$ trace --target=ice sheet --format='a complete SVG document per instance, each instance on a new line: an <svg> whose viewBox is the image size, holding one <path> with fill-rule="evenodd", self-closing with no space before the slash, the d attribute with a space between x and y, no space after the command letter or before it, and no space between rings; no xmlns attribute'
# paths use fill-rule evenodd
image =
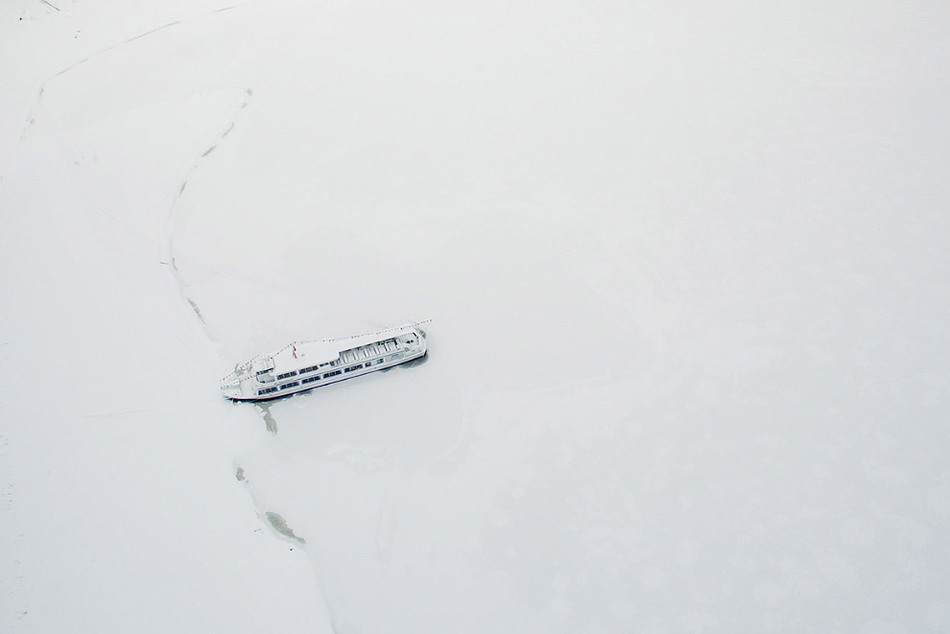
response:
<svg viewBox="0 0 950 634"><path fill-rule="evenodd" d="M0 312L1 627L5 631L568 632L943 631L950 627L948 372L948 244L946 9L936 5L567 2L387 5L376 2L31 2L16 0L1 10L0 67L7 96L0 105L0 262L6 309ZM230 404L218 397L217 380L237 362L293 341L354 334L429 316L429 363L361 378L263 406Z"/></svg>

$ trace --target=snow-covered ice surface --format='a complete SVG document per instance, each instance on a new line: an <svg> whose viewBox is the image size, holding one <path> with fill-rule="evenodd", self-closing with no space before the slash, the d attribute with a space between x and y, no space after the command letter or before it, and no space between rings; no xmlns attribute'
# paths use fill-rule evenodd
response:
<svg viewBox="0 0 950 634"><path fill-rule="evenodd" d="M940 2L505 2L251 1L7 0L0 9L0 293L0 631L337 632L940 632L950 630L950 126L950 6ZM428 364L380 373L260 407L221 400L216 382L234 363L292 340L344 336L430 316Z"/></svg>

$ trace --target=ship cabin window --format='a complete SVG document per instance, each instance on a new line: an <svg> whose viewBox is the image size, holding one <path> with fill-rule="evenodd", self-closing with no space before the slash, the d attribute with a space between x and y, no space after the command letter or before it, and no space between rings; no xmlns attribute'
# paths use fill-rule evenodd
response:
<svg viewBox="0 0 950 634"><path fill-rule="evenodd" d="M363 368L363 364L352 366L345 368L344 372L350 372Z"/></svg>
<svg viewBox="0 0 950 634"><path fill-rule="evenodd" d="M310 383L321 380L321 375L318 375L303 379L300 383L304 384Z"/></svg>
<svg viewBox="0 0 950 634"><path fill-rule="evenodd" d="M290 372L284 373L277 376L278 381L279 380L297 375L297 371L292 371Z"/></svg>
<svg viewBox="0 0 950 634"><path fill-rule="evenodd" d="M267 388L258 390L258 395L262 395L278 391L276 387L271 387Z"/></svg>
<svg viewBox="0 0 950 634"><path fill-rule="evenodd" d="M339 375L343 372L340 370L334 370L336 371L329 372L323 375L325 379L326 378L327 378Z"/></svg>
<svg viewBox="0 0 950 634"><path fill-rule="evenodd" d="M301 383L295 381L284 385L280 386L280 390L285 390L290 388L299 386L300 384Z"/></svg>
<svg viewBox="0 0 950 634"><path fill-rule="evenodd" d="M315 365L299 370L299 374L302 374L311 372L317 369L318 367L319 366Z"/></svg>

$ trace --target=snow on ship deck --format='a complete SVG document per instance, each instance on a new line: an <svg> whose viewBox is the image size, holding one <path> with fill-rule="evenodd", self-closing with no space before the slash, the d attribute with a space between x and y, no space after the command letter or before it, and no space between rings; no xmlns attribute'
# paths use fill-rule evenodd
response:
<svg viewBox="0 0 950 634"><path fill-rule="evenodd" d="M311 389L417 359L426 354L425 333L416 322L371 333L344 338L291 343L275 353L258 355L246 363L237 365L234 371L221 380L221 389L224 396L236 400L265 400Z"/></svg>

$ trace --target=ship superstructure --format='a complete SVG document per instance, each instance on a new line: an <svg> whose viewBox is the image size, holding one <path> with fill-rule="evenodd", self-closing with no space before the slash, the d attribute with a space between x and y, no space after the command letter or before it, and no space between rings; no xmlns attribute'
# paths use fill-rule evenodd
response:
<svg viewBox="0 0 950 634"><path fill-rule="evenodd" d="M221 380L221 392L227 399L248 401L267 400L326 385L422 358L427 354L426 335L418 323L408 323L403 325L367 334L344 338L319 341L295 342L272 354L259 355L246 363L237 365L234 371Z"/></svg>

